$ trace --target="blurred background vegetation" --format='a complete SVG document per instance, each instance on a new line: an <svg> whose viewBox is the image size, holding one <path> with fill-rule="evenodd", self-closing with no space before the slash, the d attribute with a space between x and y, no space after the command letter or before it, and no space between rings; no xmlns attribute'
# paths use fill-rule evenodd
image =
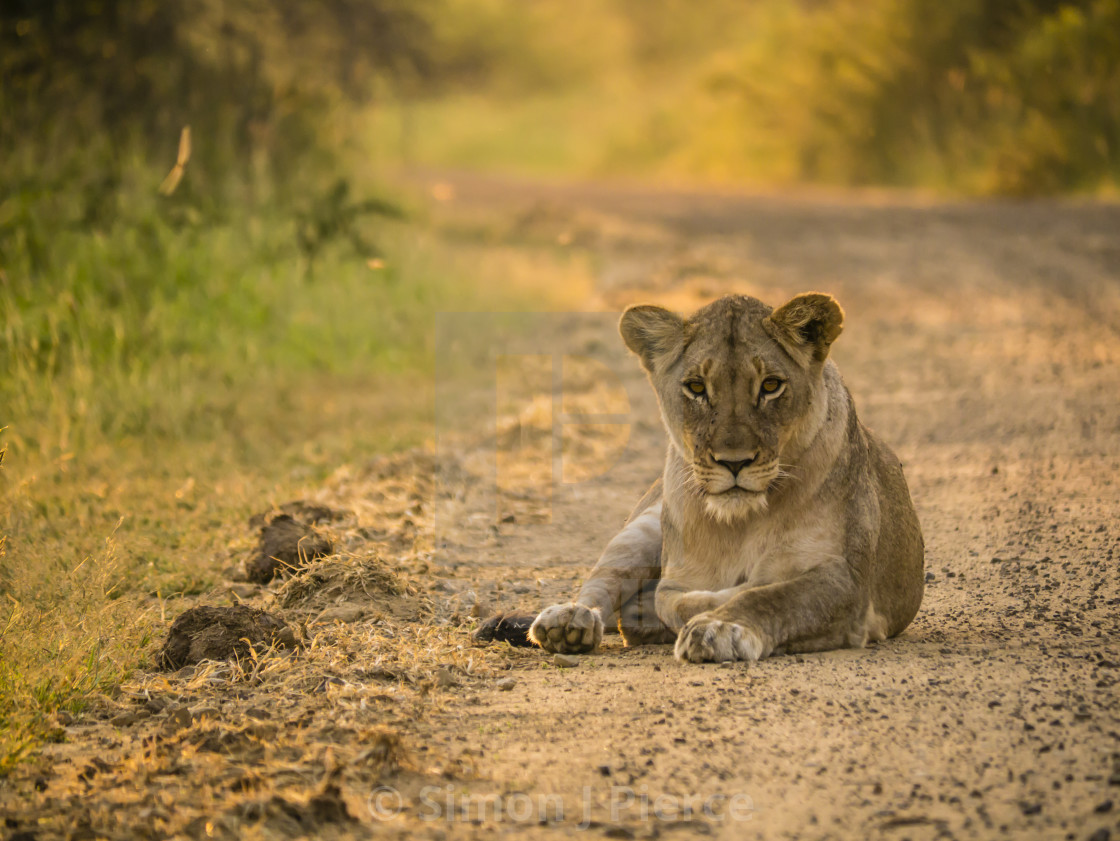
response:
<svg viewBox="0 0 1120 841"><path fill-rule="evenodd" d="M102 395L155 377L162 386L204 372L235 380L245 363L330 368L413 352L416 308L391 299L402 260L382 260L402 234L400 201L379 187L381 175L402 164L765 184L893 185L974 194L1113 193L1120 178L1120 0L710 0L700 6L687 0L261 0L160 3L155 0L0 0L0 403L12 417L56 412L63 427L99 409L87 400L56 400L59 383L97 380ZM327 268L333 283L395 318L348 337L335 318L319 319L325 289L308 283ZM114 433L179 425L188 407L176 405L161 421L149 400L111 399L92 423ZM192 155L174 192L162 196L157 187L175 162L182 128L191 126ZM42 435L12 423L11 440L43 446ZM51 407L33 393L43 379L51 379Z"/></svg>
<svg viewBox="0 0 1120 841"><path fill-rule="evenodd" d="M1120 0L376 0L0 0L0 652L0 772L46 733L41 716L113 685L149 641L153 599L206 590L209 559L231 541L230 519L301 487L349 458L423 439L430 384L432 314L436 309L547 307L548 286L572 267L439 237L419 200L387 186L401 168L474 168L559 176L614 176L769 187L804 183L919 188L947 194L1115 196L1120 177ZM187 125L192 143L181 172L169 179Z"/></svg>
<svg viewBox="0 0 1120 841"><path fill-rule="evenodd" d="M769 186L796 183L914 187L969 195L1115 194L1120 178L1120 3L1115 0L706 0L573 0L567 3L463 2L445 3L435 25L447 44L462 35L451 76L432 65L438 84L395 101L400 108L382 108L380 138L395 140L400 158L426 164L655 177Z"/></svg>

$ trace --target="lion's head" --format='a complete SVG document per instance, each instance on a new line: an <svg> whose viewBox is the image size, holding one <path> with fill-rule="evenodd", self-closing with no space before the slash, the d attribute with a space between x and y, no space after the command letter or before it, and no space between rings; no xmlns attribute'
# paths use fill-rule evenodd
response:
<svg viewBox="0 0 1120 841"><path fill-rule="evenodd" d="M702 497L710 514L728 523L766 509L769 495L778 485L796 450L802 449L823 422L827 408L822 375L830 346L842 330L843 312L832 296L807 292L775 310L754 298L727 295L685 319L660 307L645 305L628 308L620 321L620 332L628 348L639 356L658 395L664 422L671 440L690 472L689 483Z"/></svg>

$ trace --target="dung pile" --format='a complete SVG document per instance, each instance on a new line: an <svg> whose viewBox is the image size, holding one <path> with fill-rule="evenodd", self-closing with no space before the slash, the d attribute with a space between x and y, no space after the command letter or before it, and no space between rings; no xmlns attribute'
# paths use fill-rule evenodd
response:
<svg viewBox="0 0 1120 841"><path fill-rule="evenodd" d="M260 530L260 536L256 553L247 561L245 573L249 581L260 584L267 584L279 575L289 573L312 561L331 554L334 548L331 540L316 528L320 524L344 519L348 514L322 506L315 506L299 501L283 505L278 509L253 516L249 526Z"/></svg>
<svg viewBox="0 0 1120 841"><path fill-rule="evenodd" d="M265 611L241 605L229 607L200 606L187 610L174 621L159 657L160 664L167 669L177 669L206 660L221 660L250 656L252 649L266 649L274 646L292 648L297 644L294 633L283 621Z"/></svg>

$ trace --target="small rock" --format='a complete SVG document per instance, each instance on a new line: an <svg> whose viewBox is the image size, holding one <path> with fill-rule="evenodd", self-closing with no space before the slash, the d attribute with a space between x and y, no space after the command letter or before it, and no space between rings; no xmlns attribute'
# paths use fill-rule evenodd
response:
<svg viewBox="0 0 1120 841"><path fill-rule="evenodd" d="M1022 803L1020 806L1023 815L1030 816L1040 814L1042 810L1042 804L1038 803Z"/></svg>
<svg viewBox="0 0 1120 841"><path fill-rule="evenodd" d="M457 686L458 682L450 670L445 667L441 667L437 670L436 677L437 685L441 687L446 688Z"/></svg>
<svg viewBox="0 0 1120 841"><path fill-rule="evenodd" d="M172 702L164 696L153 696L146 701L144 706L147 711L152 714L157 714L163 711Z"/></svg>
<svg viewBox="0 0 1120 841"><path fill-rule="evenodd" d="M723 661L719 663L719 668L724 669L728 669L732 668L734 661L727 660L729 661Z"/></svg>
<svg viewBox="0 0 1120 841"><path fill-rule="evenodd" d="M34 783L34 789L40 792L45 791L48 787L49 783L46 777L40 775L35 778Z"/></svg>
<svg viewBox="0 0 1120 841"><path fill-rule="evenodd" d="M337 607L329 608L320 613L316 620L317 622L322 623L338 622L339 623L349 623L357 621L361 619L365 616L365 610L362 606L356 605L343 605Z"/></svg>
<svg viewBox="0 0 1120 841"><path fill-rule="evenodd" d="M231 582L245 582L248 580L245 569L243 564L239 563L235 563L223 568L222 573L222 577Z"/></svg>
<svg viewBox="0 0 1120 841"><path fill-rule="evenodd" d="M167 717L164 724L164 730L170 733L174 733L190 726L193 721L193 716L189 708L184 705L168 709Z"/></svg>
<svg viewBox="0 0 1120 841"><path fill-rule="evenodd" d="M553 660L554 665L563 668L567 668L578 667L580 663L580 658L577 656L558 653L554 655Z"/></svg>
<svg viewBox="0 0 1120 841"><path fill-rule="evenodd" d="M273 715L269 710L261 708L254 707L245 710L245 714L249 717L260 720L270 719Z"/></svg>
<svg viewBox="0 0 1120 841"><path fill-rule="evenodd" d="M220 716L220 712L217 708L210 706L201 706L192 710L192 719L197 720L204 718L208 718L212 720L217 720Z"/></svg>
<svg viewBox="0 0 1120 841"><path fill-rule="evenodd" d="M622 826L615 826L607 829L604 834L605 838L620 839L634 839L636 836L633 830Z"/></svg>
<svg viewBox="0 0 1120 841"><path fill-rule="evenodd" d="M1108 784L1112 786L1120 786L1120 771L1117 771L1110 774L1108 778Z"/></svg>
<svg viewBox="0 0 1120 841"><path fill-rule="evenodd" d="M135 712L125 712L110 719L110 724L115 727L128 727L134 724L139 719Z"/></svg>
<svg viewBox="0 0 1120 841"><path fill-rule="evenodd" d="M1111 812L1114 804L1112 800L1108 800L1099 804L1094 808L1094 812L1101 814Z"/></svg>
<svg viewBox="0 0 1120 841"><path fill-rule="evenodd" d="M1096 831L1089 837L1089 841L1110 841L1111 837L1111 831L1107 828L1101 828Z"/></svg>
<svg viewBox="0 0 1120 841"><path fill-rule="evenodd" d="M505 678L496 682L496 687L501 691L509 691L513 689L517 682L512 678Z"/></svg>
<svg viewBox="0 0 1120 841"><path fill-rule="evenodd" d="M604 764L597 767L597 769L602 776L607 777L611 775L612 771L609 765Z"/></svg>
<svg viewBox="0 0 1120 841"><path fill-rule="evenodd" d="M317 685L313 691L316 693L325 693L333 686L346 686L346 680L336 676L327 676L324 680Z"/></svg>
<svg viewBox="0 0 1120 841"><path fill-rule="evenodd" d="M927 572L925 576L925 582L933 582L935 579L935 574L931 572Z"/></svg>
<svg viewBox="0 0 1120 841"><path fill-rule="evenodd" d="M70 726L74 721L74 717L68 712L64 710L57 710L54 715L57 722L61 727Z"/></svg>
<svg viewBox="0 0 1120 841"><path fill-rule="evenodd" d="M234 595L238 600L246 600L256 596L262 591L259 585L247 583L232 583L227 586L228 591Z"/></svg>

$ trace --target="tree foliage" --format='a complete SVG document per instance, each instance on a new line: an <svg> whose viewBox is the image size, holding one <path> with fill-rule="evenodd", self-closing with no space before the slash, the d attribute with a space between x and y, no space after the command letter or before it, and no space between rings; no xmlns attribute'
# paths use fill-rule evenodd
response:
<svg viewBox="0 0 1120 841"><path fill-rule="evenodd" d="M376 94L378 86L430 74L429 27L423 4L401 0L201 0L189 4L139 0L0 0L0 140L0 156L25 160L22 172L34 175L70 162L77 169L96 168L100 179L119 179L131 155L172 164L182 126L192 126L196 158L206 162L192 173L195 186L215 193L233 172L289 176L330 145L319 124L342 100L365 101Z"/></svg>

